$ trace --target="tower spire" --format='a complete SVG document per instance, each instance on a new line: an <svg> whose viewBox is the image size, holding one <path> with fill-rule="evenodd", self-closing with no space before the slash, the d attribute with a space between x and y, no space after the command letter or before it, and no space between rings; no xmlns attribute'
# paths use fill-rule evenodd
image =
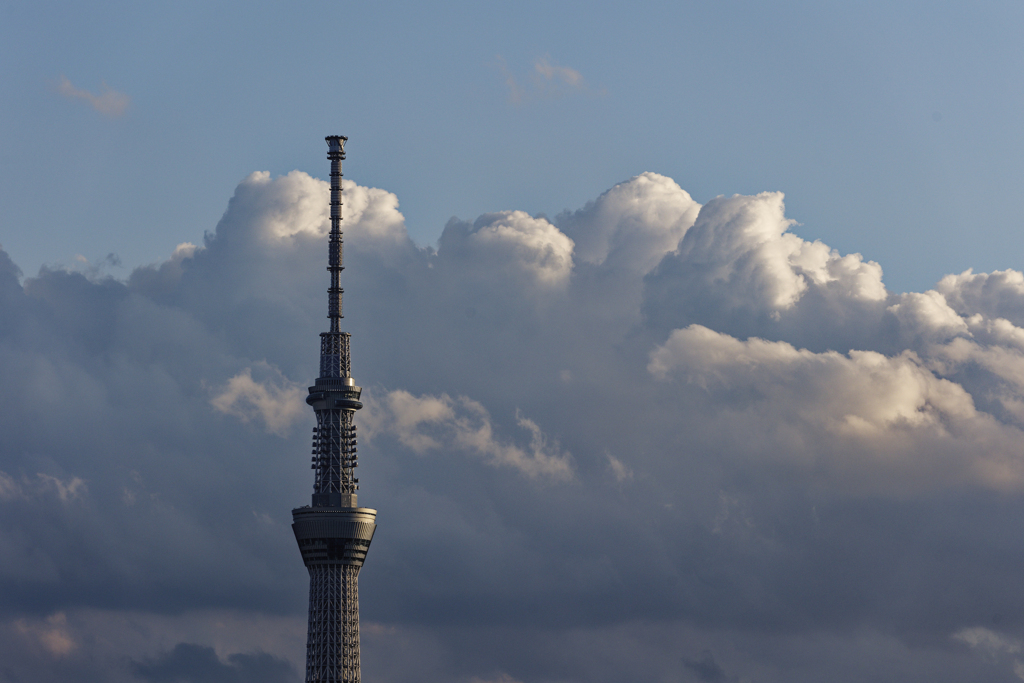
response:
<svg viewBox="0 0 1024 683"><path fill-rule="evenodd" d="M328 270L331 275L331 286L329 290L329 302L330 334L340 333L340 320L343 316L342 307L343 290L340 286L340 274L343 269L343 245L341 229L342 211L342 162L345 158L344 145L348 138L344 136L326 136L329 149L328 158L331 162L331 184L330 211L331 229L329 239L329 260Z"/></svg>
<svg viewBox="0 0 1024 683"><path fill-rule="evenodd" d="M320 334L320 375L310 389L306 401L315 411L317 426L313 428L312 461L315 477L311 505L293 509L293 528L310 580L306 683L360 683L358 576L374 533L376 510L357 506L358 479L353 475L357 464L354 413L361 408L361 388L355 385L351 375L350 334L341 331L343 289L340 285L340 274L343 269L342 208L342 161L345 157L346 136L327 136L328 158L331 162L331 230L329 236L328 270L330 274L328 297L329 331Z"/></svg>

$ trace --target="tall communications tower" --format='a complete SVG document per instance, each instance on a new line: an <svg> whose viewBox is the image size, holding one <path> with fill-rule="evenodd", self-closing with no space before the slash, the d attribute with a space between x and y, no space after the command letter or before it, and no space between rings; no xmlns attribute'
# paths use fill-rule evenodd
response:
<svg viewBox="0 0 1024 683"><path fill-rule="evenodd" d="M358 577L375 530L376 510L357 506L358 479L354 475L356 464L356 428L353 421L355 411L361 408L361 390L351 377L350 335L340 330L343 291L340 285L343 257L341 224L342 216L342 163L346 136L327 136L328 156L331 162L331 191L330 208L328 316L331 330L320 334L320 372L305 401L315 410L317 426L313 428L312 459L315 481L311 505L293 509L293 530L310 577L306 683L360 683L360 662Z"/></svg>

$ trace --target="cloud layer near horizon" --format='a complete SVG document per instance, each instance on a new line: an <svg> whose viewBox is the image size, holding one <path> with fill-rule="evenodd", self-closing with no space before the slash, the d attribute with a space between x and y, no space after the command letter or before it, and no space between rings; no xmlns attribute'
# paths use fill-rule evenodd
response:
<svg viewBox="0 0 1024 683"><path fill-rule="evenodd" d="M346 322L367 407L360 413L362 502L380 510L380 526L363 578L364 670L376 680L591 681L1018 680L1024 631L1023 546L1017 528L1024 504L1024 275L1016 271L951 274L926 293L888 292L880 265L795 235L780 193L715 198L702 207L671 179L647 172L552 220L513 210L448 222L435 250L411 242L394 193L345 183ZM182 245L163 263L136 269L125 281L53 268L28 278L0 251L0 555L0 680L156 680L245 677L262 665L269 681L299 680L307 580L288 528L290 508L307 502L312 480L305 466L311 415L301 396L316 372L317 335L325 321L327 184L297 171L278 178L255 172L239 185L222 220L200 246Z"/></svg>

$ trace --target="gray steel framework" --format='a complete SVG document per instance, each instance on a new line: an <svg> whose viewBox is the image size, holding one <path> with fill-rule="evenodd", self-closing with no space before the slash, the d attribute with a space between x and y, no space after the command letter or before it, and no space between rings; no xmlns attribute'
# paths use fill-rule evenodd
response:
<svg viewBox="0 0 1024 683"><path fill-rule="evenodd" d="M331 229L329 237L328 268L330 279L328 294L328 315L331 330L320 334L320 375L309 389L307 402L315 411L317 425L313 430L311 467L316 472L311 505L293 509L293 530L310 577L306 683L360 683L358 576L375 530L376 510L357 506L358 479L354 475L357 460L355 411L361 408L361 391L351 376L350 335L340 329L343 290L340 286L340 274L343 269L342 210L342 162L346 136L327 136L328 156L331 162Z"/></svg>
<svg viewBox="0 0 1024 683"><path fill-rule="evenodd" d="M307 658L307 681L360 681L358 591L357 577L359 568L352 565L341 565L340 569L332 566L309 567L310 581Z"/></svg>

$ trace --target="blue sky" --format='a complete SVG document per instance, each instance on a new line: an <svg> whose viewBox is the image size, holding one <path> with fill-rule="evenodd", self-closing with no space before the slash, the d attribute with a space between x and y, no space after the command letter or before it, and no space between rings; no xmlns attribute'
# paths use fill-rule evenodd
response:
<svg viewBox="0 0 1024 683"><path fill-rule="evenodd" d="M550 215L578 207L612 185L648 170L670 176L702 203L717 195L782 190L803 235L881 262L891 289L925 289L951 271L1020 267L1024 239L1017 227L1024 172L1022 53L1018 45L1024 9L1020 3L585 3L153 3L12 3L0 7L0 118L5 140L0 150L0 242L29 275L43 263L71 263L78 253L94 262L116 252L126 268L164 259L178 242L195 241L221 216L233 186L250 172L320 168L319 135L336 132L350 136L349 178L397 193L412 236L422 244L434 243L448 219L513 208ZM106 116L58 90L62 75L74 88L99 94L106 85L131 99L121 116ZM569 68L582 78L575 85L539 74L537 64ZM523 92L519 104L510 100L509 75Z"/></svg>

